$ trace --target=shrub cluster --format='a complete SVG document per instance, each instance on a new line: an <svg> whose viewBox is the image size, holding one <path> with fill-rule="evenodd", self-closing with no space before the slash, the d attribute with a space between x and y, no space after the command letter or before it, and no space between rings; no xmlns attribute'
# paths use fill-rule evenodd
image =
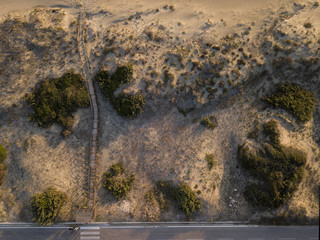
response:
<svg viewBox="0 0 320 240"><path fill-rule="evenodd" d="M298 118L302 122L308 121L312 118L316 103L316 99L314 95L311 91L303 89L299 85L295 84L283 84L279 86L278 92L271 96L262 100L264 100L275 107L279 107L284 109L288 111Z"/></svg>
<svg viewBox="0 0 320 240"><path fill-rule="evenodd" d="M47 189L42 193L34 195L31 201L31 209L33 217L33 220L37 223L41 224L41 226L44 226L52 224L55 220L58 215L60 210L66 202L67 200L67 195L64 193L57 190L53 187L51 187Z"/></svg>
<svg viewBox="0 0 320 240"><path fill-rule="evenodd" d="M123 84L128 84L132 83L133 68L131 64L127 66L121 66L117 67L116 71L111 75L106 71L102 70L98 72L95 76L95 81L98 82L100 88L103 94L110 102L119 115L126 117L134 118L143 112L146 102L144 97L141 93L131 94L127 94L121 93L118 97L114 96L114 92Z"/></svg>
<svg viewBox="0 0 320 240"><path fill-rule="evenodd" d="M2 185L4 183L7 172L7 167L5 163L3 162L7 156L7 153L5 148L1 143L0 145L0 185Z"/></svg>
<svg viewBox="0 0 320 240"><path fill-rule="evenodd" d="M177 186L174 186L171 182L165 181L158 181L157 184L157 190L164 194L167 197L176 201L179 208L180 209L189 217L195 212L199 209L201 208L201 203L199 199L197 197L195 193L188 185L181 183Z"/></svg>
<svg viewBox="0 0 320 240"><path fill-rule="evenodd" d="M200 123L206 127L212 129L212 130L217 127L217 121L214 115L209 115L211 116L207 116L202 118Z"/></svg>
<svg viewBox="0 0 320 240"><path fill-rule="evenodd" d="M125 176L125 172L126 170L123 164L119 162L119 163L111 165L109 171L104 173L103 178L103 184L104 188L112 193L117 199L118 200L126 198L128 193L131 189L134 181L135 180L135 176L133 173L131 176L127 177Z"/></svg>
<svg viewBox="0 0 320 240"><path fill-rule="evenodd" d="M300 151L300 150L289 147L285 147L280 144L279 137L279 131L276 122L271 120L264 125L263 131L270 138L270 143L264 143L263 149L250 150L243 145L239 145L238 152L238 158L240 163L244 168L248 169L250 173L261 181L261 184L249 184L246 188L245 194L247 198L253 205L258 207L277 208L279 207L287 201L297 189L304 175L304 165L306 161L306 154Z"/></svg>
<svg viewBox="0 0 320 240"><path fill-rule="evenodd" d="M83 81L81 75L72 72L68 72L61 77L43 81L39 88L33 90L33 93L25 95L28 104L33 108L34 112L31 116L30 119L38 123L39 126L44 127L50 127L54 123L59 123L66 129L70 130L74 122L73 114L77 109L79 107L87 107L90 103L89 95Z"/></svg>

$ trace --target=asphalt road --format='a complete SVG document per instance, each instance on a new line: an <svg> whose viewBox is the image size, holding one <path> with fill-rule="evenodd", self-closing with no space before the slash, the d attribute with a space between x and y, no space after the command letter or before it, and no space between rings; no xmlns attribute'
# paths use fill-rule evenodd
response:
<svg viewBox="0 0 320 240"><path fill-rule="evenodd" d="M62 240L66 239L77 240L156 240L319 240L319 227L313 226L292 226L286 227L278 226L258 226L236 225L197 225L193 224L179 225L176 224L172 225L164 224L166 225L116 225L100 224L87 225L74 232L67 231L67 226L38 227L33 225L10 225L4 224L0 226L0 239L11 240L53 240L57 239Z"/></svg>
<svg viewBox="0 0 320 240"><path fill-rule="evenodd" d="M133 226L119 226L119 228L100 228L100 240L110 240L108 239L117 240L191 240L314 240L319 239L319 227L287 227L265 226L235 226L229 225L221 226L209 225L205 226L189 225L185 225L183 226L166 226L137 228Z"/></svg>

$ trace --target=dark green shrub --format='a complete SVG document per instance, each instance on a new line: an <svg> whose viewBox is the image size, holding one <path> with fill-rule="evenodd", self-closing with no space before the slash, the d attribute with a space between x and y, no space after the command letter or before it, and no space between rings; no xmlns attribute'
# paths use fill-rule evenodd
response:
<svg viewBox="0 0 320 240"><path fill-rule="evenodd" d="M4 161L7 156L7 153L5 148L1 143L0 146L0 163Z"/></svg>
<svg viewBox="0 0 320 240"><path fill-rule="evenodd" d="M200 123L206 127L212 129L212 130L217 127L217 121L214 115L210 115L210 116L203 117Z"/></svg>
<svg viewBox="0 0 320 240"><path fill-rule="evenodd" d="M288 111L298 118L302 122L308 121L312 118L315 107L316 99L314 95L311 91L303 89L299 85L295 84L283 84L279 86L278 92L268 98L262 99L275 107L279 107L284 109Z"/></svg>
<svg viewBox="0 0 320 240"><path fill-rule="evenodd" d="M33 108L34 112L30 118L33 121L37 122L40 127L50 127L54 123L58 123L69 129L73 126L73 117L72 113L76 111L78 107L87 107L90 103L89 95L85 86L84 87L84 82L80 74L76 74L71 72L65 74L61 77L43 81L38 89L34 89L32 93L25 96L27 103Z"/></svg>
<svg viewBox="0 0 320 240"><path fill-rule="evenodd" d="M129 95L121 93L117 98L114 104L114 107L118 114L122 116L133 118L141 114L144 110L146 102L144 96L140 93Z"/></svg>
<svg viewBox="0 0 320 240"><path fill-rule="evenodd" d="M108 172L104 173L103 178L103 184L104 188L112 193L117 199L118 200L126 198L128 193L131 189L134 181L135 180L135 176L134 174L129 177L125 177L125 171L126 171L122 163L116 163L118 164L113 164L110 168Z"/></svg>
<svg viewBox="0 0 320 240"><path fill-rule="evenodd" d="M118 67L114 74L110 76L108 72L102 70L98 72L95 76L95 81L97 81L103 94L110 102L119 115L126 117L134 118L143 112L146 102L144 97L141 93L131 94L124 94L122 93L117 97L114 96L114 92L123 84L129 84L132 82L133 68L131 64L126 66L122 66Z"/></svg>
<svg viewBox="0 0 320 240"><path fill-rule="evenodd" d="M206 154L205 160L207 161L209 170L213 170L211 169L216 165L216 161L214 159L214 155L212 154Z"/></svg>
<svg viewBox="0 0 320 240"><path fill-rule="evenodd" d="M280 134L276 122L272 120L265 124L264 125L264 131L270 139L271 144L265 143L261 149L251 149L241 144L238 149L238 159L241 165L262 182L261 184L251 184L246 187L245 194L247 198L254 206L272 208L278 208L290 199L292 195L297 189L303 178L304 172L304 167L306 160L306 154L300 151L300 150L289 147L285 147L281 145L279 140Z"/></svg>
<svg viewBox="0 0 320 240"><path fill-rule="evenodd" d="M47 189L42 193L34 195L31 201L31 209L33 217L33 220L37 223L41 224L41 226L44 226L52 224L55 220L58 215L60 210L66 202L67 200L67 195L64 193L59 191L52 187L51 187Z"/></svg>
<svg viewBox="0 0 320 240"><path fill-rule="evenodd" d="M195 193L188 185L181 183L177 186L172 186L174 185L170 182L166 181L158 181L157 183L157 187L158 191L162 192L165 196L170 198L176 201L178 205L179 209L181 209L186 215L190 217L196 211L201 208L201 203L199 199L197 197Z"/></svg>

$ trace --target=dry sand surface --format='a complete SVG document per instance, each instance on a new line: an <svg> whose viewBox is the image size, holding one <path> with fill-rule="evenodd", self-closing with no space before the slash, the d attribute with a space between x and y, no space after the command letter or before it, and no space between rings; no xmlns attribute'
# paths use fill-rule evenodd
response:
<svg viewBox="0 0 320 240"><path fill-rule="evenodd" d="M151 189L157 180L169 180L186 183L199 194L203 207L192 219L198 221L243 221L258 220L263 216L274 217L284 213L311 221L319 216L319 208L317 187L320 183L319 164L319 108L315 110L314 119L304 125L299 125L291 115L279 109L268 109L259 99L269 93L276 83L287 81L297 82L314 91L319 99L319 61L307 68L298 60L319 57L320 41L320 8L310 1L241 0L207 1L101 1L97 0L61 1L6 1L0 0L1 9L0 38L0 118L1 130L0 141L8 150L8 176L0 191L1 209L0 220L5 221L19 221L30 220L28 209L30 197L50 185L67 192L71 197L67 207L61 215L62 220L74 219L74 209L82 208L86 201L85 194L90 125L90 109L78 109L73 134L67 139L61 138L59 126L43 130L27 120L30 111L23 99L24 94L44 78L58 76L70 69L81 72L81 65L77 48L77 12L87 11L85 43L93 73L102 68L112 72L119 65L131 62L134 66L134 82L116 91L133 92L141 91L147 100L147 107L142 115L133 120L120 117L98 90L98 100L100 111L99 159L97 169L98 189L97 194L96 221L167 221L186 220L185 216L172 205L167 212L161 213L157 202L146 204L144 194ZM308 157L305 178L293 198L281 209L270 211L259 211L248 204L243 195L244 189L251 177L239 166L237 159L237 146L246 140L256 118L261 123L272 118L277 119L281 126L281 141L284 145L296 147L306 152ZM119 202L101 187L102 174L114 163L123 161L128 172L137 174L135 184L127 199ZM199 124L199 118L213 114L217 117L218 127L212 131ZM217 164L210 172L205 159L205 154L214 154ZM194 110L184 116L178 110ZM303 27L306 22L313 23L311 28ZM9 201L4 198L9 191Z"/></svg>

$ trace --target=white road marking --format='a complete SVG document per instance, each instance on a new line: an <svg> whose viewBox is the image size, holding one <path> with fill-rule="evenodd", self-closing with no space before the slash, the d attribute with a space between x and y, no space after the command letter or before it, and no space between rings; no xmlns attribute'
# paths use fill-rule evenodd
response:
<svg viewBox="0 0 320 240"><path fill-rule="evenodd" d="M81 231L80 235L100 235L100 232L99 232L93 231L95 232L91 231L84 231L86 232L82 231Z"/></svg>
<svg viewBox="0 0 320 240"><path fill-rule="evenodd" d="M98 236L80 236L80 240L100 240L100 237Z"/></svg>
<svg viewBox="0 0 320 240"><path fill-rule="evenodd" d="M95 227L91 226L93 227L80 227L81 230L100 230L100 227Z"/></svg>

